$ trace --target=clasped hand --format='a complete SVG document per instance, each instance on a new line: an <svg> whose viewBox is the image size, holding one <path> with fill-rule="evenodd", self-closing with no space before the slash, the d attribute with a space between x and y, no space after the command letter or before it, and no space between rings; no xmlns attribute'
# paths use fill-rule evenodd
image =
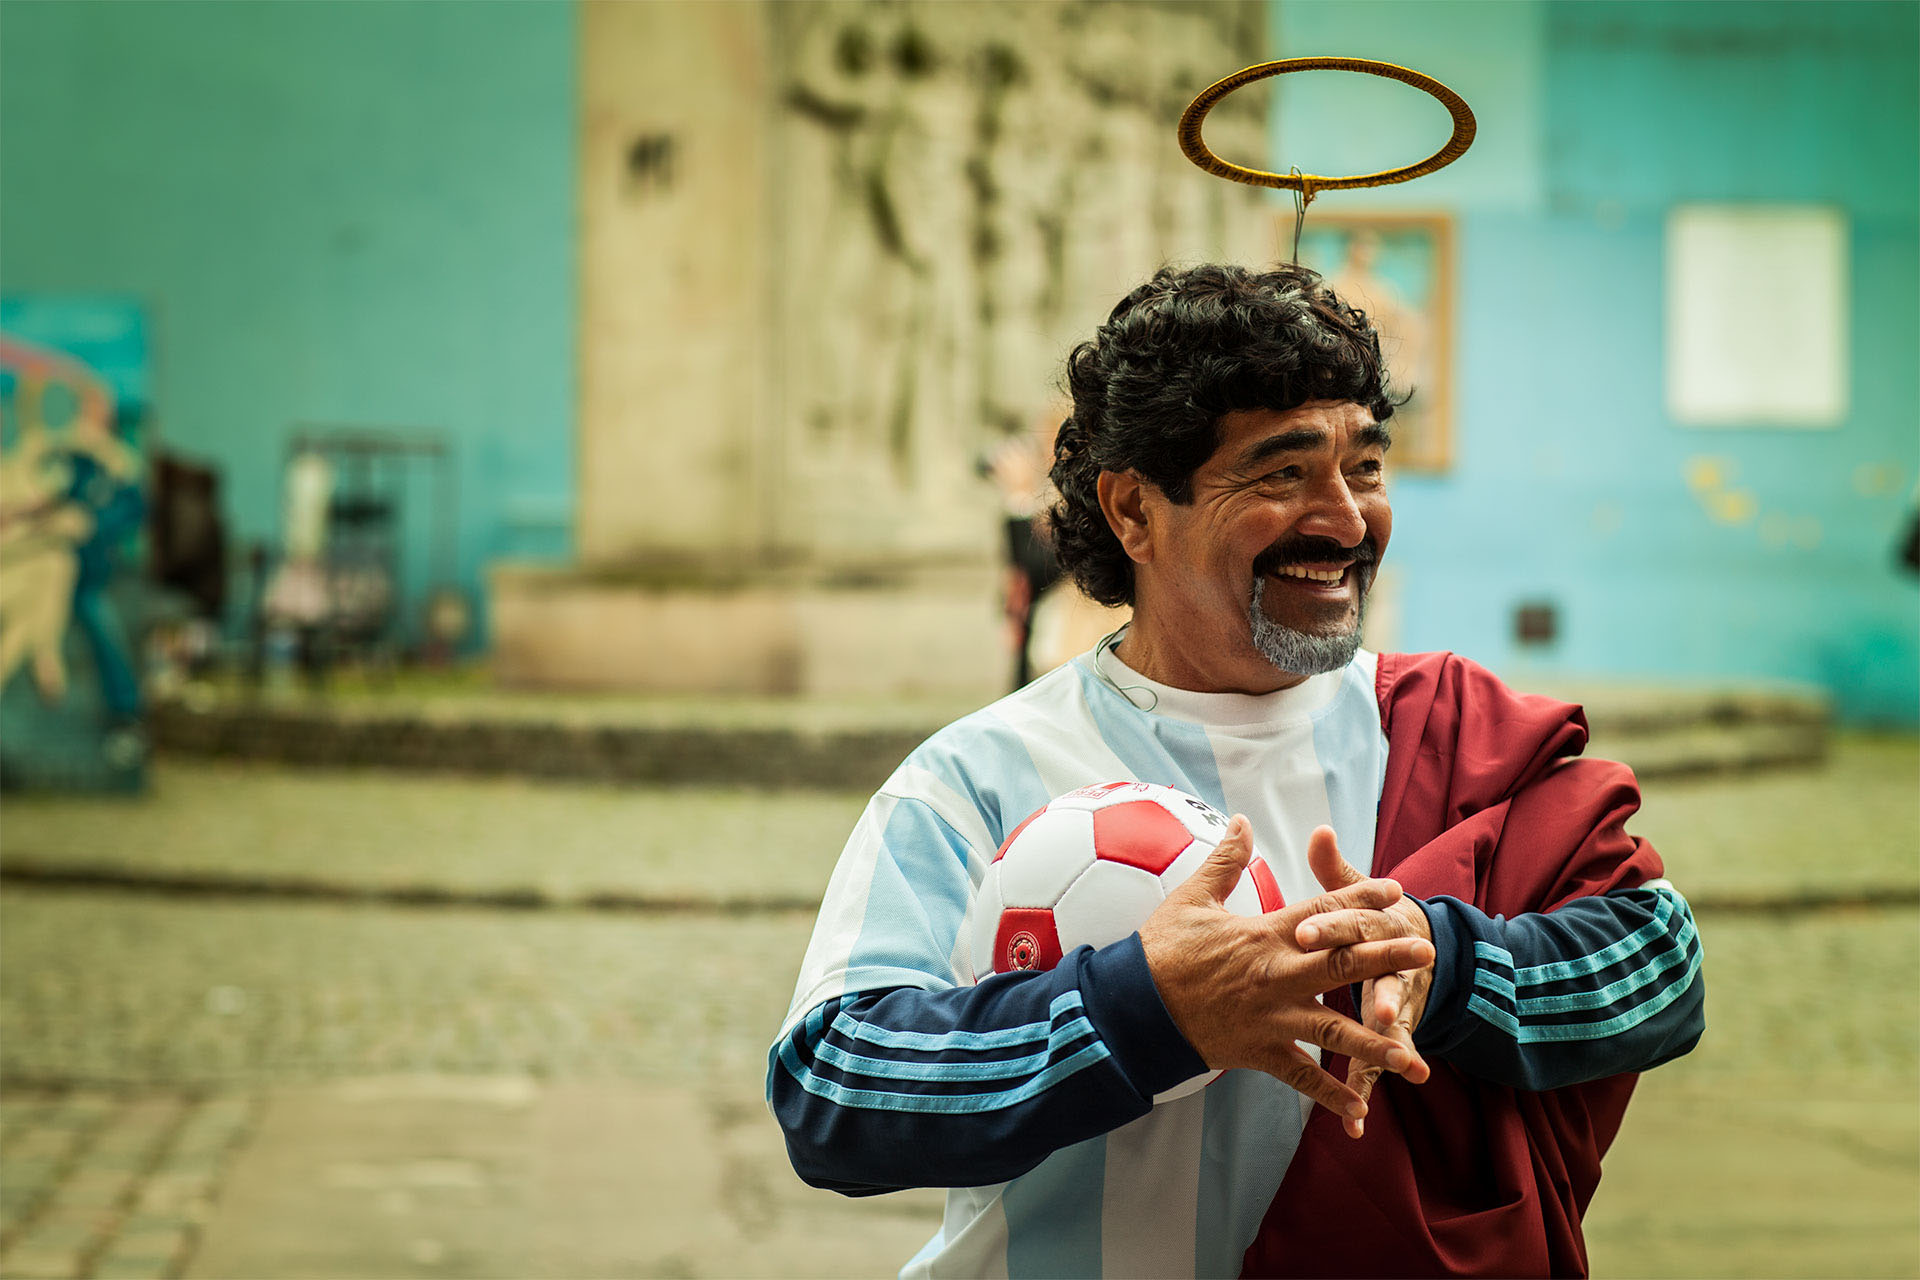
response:
<svg viewBox="0 0 1920 1280"><path fill-rule="evenodd" d="M1424 914L1392 880L1363 878L1340 854L1332 829L1316 828L1309 842L1309 863L1326 893L1258 917L1237 916L1223 905L1252 855L1248 820L1236 814L1215 852L1144 922L1139 933L1156 986L1177 1027L1211 1069L1252 1068L1267 1072L1342 1117L1348 1134L1360 1137L1371 1089L1383 1069L1420 1084L1431 1072L1411 1041L1424 1004L1435 954ZM1326 1007L1317 996L1354 983L1362 984L1361 1008L1368 1026ZM1349 1057L1352 1063L1344 1082L1323 1069L1296 1041Z"/></svg>

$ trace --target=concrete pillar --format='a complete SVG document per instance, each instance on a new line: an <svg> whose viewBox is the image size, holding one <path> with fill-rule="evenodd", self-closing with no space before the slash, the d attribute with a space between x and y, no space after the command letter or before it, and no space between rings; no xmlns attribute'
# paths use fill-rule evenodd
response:
<svg viewBox="0 0 1920 1280"><path fill-rule="evenodd" d="M582 7L581 467L575 571L495 570L497 672L514 684L797 692L996 691L1009 668L996 607L999 506L975 461L1045 405L1066 351L1100 322L1118 297L1167 260L1273 258L1276 221L1258 194L1202 175L1178 154L1173 124L1193 92L1262 55L1263 7L1255 0L1204 0L1182 5L806 0L634 4L589 0ZM1208 138L1227 155L1261 156L1265 122L1255 94L1215 109Z"/></svg>

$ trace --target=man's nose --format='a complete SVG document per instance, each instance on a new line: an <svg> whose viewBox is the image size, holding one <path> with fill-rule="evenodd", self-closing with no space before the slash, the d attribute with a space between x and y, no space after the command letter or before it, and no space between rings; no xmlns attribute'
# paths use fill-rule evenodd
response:
<svg viewBox="0 0 1920 1280"><path fill-rule="evenodd" d="M1345 547L1357 546L1365 536L1367 527L1361 511L1343 476L1337 476L1316 488L1312 498L1312 506L1299 525L1299 532L1333 539Z"/></svg>

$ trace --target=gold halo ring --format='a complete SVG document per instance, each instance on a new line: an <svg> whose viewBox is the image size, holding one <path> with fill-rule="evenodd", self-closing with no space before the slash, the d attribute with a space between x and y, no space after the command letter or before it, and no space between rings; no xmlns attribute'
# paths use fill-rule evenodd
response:
<svg viewBox="0 0 1920 1280"><path fill-rule="evenodd" d="M1470 108L1457 93L1431 77L1394 64L1367 59L1336 57L1300 57L1253 65L1224 78L1202 91L1187 107L1178 124L1178 138L1183 153L1195 164L1211 174L1244 184L1297 191L1309 199L1318 191L1370 187L1404 182L1436 171L1454 161L1468 149L1476 135L1476 120ZM1209 149L1201 136L1205 116L1222 98L1249 83L1281 74L1311 70L1334 70L1358 72L1390 78L1423 90L1446 106L1453 120L1453 134L1442 148L1414 165L1369 174L1332 177L1300 173L1282 174L1252 169L1223 160Z"/></svg>

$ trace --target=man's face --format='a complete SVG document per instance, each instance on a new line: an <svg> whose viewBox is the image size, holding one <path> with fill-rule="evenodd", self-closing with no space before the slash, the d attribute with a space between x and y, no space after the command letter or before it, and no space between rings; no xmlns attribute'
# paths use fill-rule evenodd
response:
<svg viewBox="0 0 1920 1280"><path fill-rule="evenodd" d="M1219 446L1194 474L1192 503L1174 504L1150 484L1141 489L1150 555L1136 566L1136 653L1160 668L1142 673L1180 687L1260 693L1345 664L1357 648L1364 599L1391 534L1391 513L1382 475L1388 436L1363 406L1349 402L1315 401L1283 413L1267 410L1234 412L1221 419Z"/></svg>

